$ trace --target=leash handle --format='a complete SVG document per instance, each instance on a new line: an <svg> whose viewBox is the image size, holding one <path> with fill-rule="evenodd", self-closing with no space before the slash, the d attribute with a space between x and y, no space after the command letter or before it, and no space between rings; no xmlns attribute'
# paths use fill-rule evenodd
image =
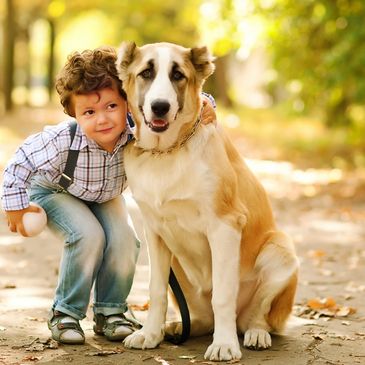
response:
<svg viewBox="0 0 365 365"><path fill-rule="evenodd" d="M184 294L171 267L169 278L169 284L172 290L178 304L181 316L182 322L182 334L168 335L164 336L166 340L175 344L180 344L186 341L190 334L190 327L191 325L190 320L190 316L188 306Z"/></svg>

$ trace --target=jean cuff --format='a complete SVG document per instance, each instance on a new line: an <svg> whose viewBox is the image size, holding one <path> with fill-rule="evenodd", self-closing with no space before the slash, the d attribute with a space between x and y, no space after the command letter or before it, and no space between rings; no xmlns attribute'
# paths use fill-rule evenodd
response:
<svg viewBox="0 0 365 365"><path fill-rule="evenodd" d="M97 314L102 314L105 316L115 315L125 313L128 309L128 307L126 303L122 304L115 304L98 302L93 304L93 310L96 315Z"/></svg>

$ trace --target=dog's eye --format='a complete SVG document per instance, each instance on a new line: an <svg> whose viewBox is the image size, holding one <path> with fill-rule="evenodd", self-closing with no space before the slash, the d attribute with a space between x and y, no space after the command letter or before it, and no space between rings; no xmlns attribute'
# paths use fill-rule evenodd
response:
<svg viewBox="0 0 365 365"><path fill-rule="evenodd" d="M185 76L179 71L173 71L172 76L173 80L178 81L182 80Z"/></svg>
<svg viewBox="0 0 365 365"><path fill-rule="evenodd" d="M140 74L140 76L144 79L151 79L152 77L152 71L151 69L147 69L143 71Z"/></svg>

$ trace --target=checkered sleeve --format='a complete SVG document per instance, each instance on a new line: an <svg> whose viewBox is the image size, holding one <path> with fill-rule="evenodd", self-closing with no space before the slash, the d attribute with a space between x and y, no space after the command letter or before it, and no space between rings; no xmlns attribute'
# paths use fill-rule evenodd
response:
<svg viewBox="0 0 365 365"><path fill-rule="evenodd" d="M4 171L2 199L2 206L5 211L21 210L29 206L29 200L27 190L31 178L37 173L47 175L51 180L55 177L59 175L60 156L60 150L57 142L58 136L46 130L37 134L28 137L18 149L13 157L9 162Z"/></svg>
<svg viewBox="0 0 365 365"><path fill-rule="evenodd" d="M216 102L213 96L212 95L205 92L200 93L204 96L208 98L214 109L216 109Z"/></svg>

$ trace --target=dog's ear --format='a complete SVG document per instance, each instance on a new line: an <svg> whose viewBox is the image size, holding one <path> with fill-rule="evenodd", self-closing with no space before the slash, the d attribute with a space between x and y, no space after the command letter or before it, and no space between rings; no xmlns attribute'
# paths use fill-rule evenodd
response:
<svg viewBox="0 0 365 365"><path fill-rule="evenodd" d="M135 57L136 53L138 52L138 48L134 42L123 42L120 47L118 51L118 54L116 64L117 69L121 80L124 81L127 77L128 72L127 71L128 67L131 63Z"/></svg>
<svg viewBox="0 0 365 365"><path fill-rule="evenodd" d="M214 71L215 70L215 66L213 62L214 58L210 53L207 47L203 46L205 47L193 48L190 51L190 55L191 61L193 65L197 72L201 77L204 80L210 76Z"/></svg>

